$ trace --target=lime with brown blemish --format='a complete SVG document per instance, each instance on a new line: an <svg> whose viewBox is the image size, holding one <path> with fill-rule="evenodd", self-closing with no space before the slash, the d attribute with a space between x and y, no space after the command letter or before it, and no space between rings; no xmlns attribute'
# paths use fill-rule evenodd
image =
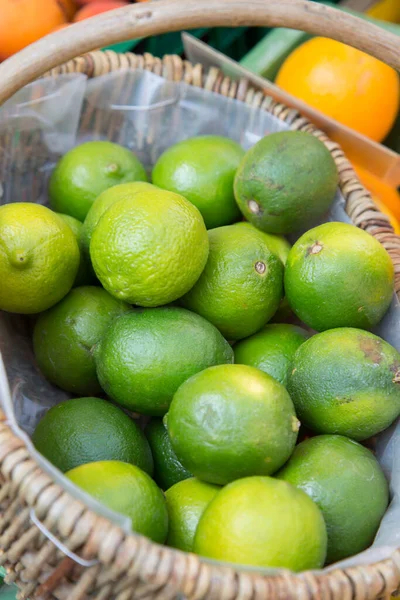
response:
<svg viewBox="0 0 400 600"><path fill-rule="evenodd" d="M272 474L284 464L292 452L296 441L300 424L296 416L292 401L284 386L267 374L253 367L245 365L222 365L209 368L193 376L180 386L175 394L165 421L173 448L181 463L196 477L207 482L222 485L242 477Z"/></svg>
<svg viewBox="0 0 400 600"><path fill-rule="evenodd" d="M148 181L145 169L133 152L123 146L107 141L90 141L73 148L60 159L51 175L49 183L49 191L50 205L55 211L72 216L83 221L96 198L105 190L118 184L136 181Z"/></svg>
<svg viewBox="0 0 400 600"><path fill-rule="evenodd" d="M215 325L228 340L240 339L253 334L266 324L278 308L283 292L283 264L272 250L261 232L252 226L239 223L214 229L208 232L210 247L209 257L203 272L194 286L181 300L184 306L201 315Z"/></svg>
<svg viewBox="0 0 400 600"><path fill-rule="evenodd" d="M381 244L368 233L350 224L335 222L329 222L312 229L299 238L290 251L285 270L284 280L286 297L291 307L299 319L315 330L319 331L339 327L355 327L365 329L371 329L380 321L388 309L392 299L394 290L394 269L390 256Z"/></svg>
<svg viewBox="0 0 400 600"><path fill-rule="evenodd" d="M342 434L360 442L386 429L400 414L400 355L396 349L377 336L363 330L352 328L336 328L313 336L298 348L293 359L292 370L288 383L288 389L300 420L305 426L318 433Z"/></svg>
<svg viewBox="0 0 400 600"><path fill-rule="evenodd" d="M285 234L302 230L318 220L328 209L334 198L338 183L338 175L335 163L327 147L313 135L297 131L285 131L268 135L262 139L246 153L236 173L234 187L235 196L239 207L246 219L261 230L272 233Z"/></svg>

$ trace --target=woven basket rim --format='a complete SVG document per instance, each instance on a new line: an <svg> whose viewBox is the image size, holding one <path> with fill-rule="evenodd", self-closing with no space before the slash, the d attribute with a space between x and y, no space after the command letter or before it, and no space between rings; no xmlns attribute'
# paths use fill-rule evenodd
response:
<svg viewBox="0 0 400 600"><path fill-rule="evenodd" d="M292 573L287 570L270 576L203 560L199 557L153 543L137 534L128 535L104 518L97 515L62 489L35 463L23 441L16 436L7 423L4 413L0 411L0 505L5 502L7 508L0 513L0 564L7 566L7 582L16 581L24 598L35 593L36 597L67 598L71 600L81 600L91 593L90 598L127 600L147 589L146 598L172 598L179 594L195 599L215 598L260 600L284 598L293 599L329 598L336 600L355 598L362 600L385 597L400 586L400 548L389 558L376 563L345 569L328 568L317 572ZM388 250L395 268L396 292L400 294L400 237L395 234L387 216L380 212L359 180L340 147L296 111L276 102L244 80L233 81L215 68L205 71L201 65L194 65L176 56L165 56L162 60L151 55L119 54L109 50L88 53L50 71L48 77L69 73L82 73L90 78L121 69L145 69L173 81L182 81L244 102L267 111L289 124L291 129L307 131L320 139L330 151L338 168L341 190L346 202L346 211L352 222L377 238ZM31 523L32 512L72 554L67 557L42 535L36 524ZM86 561L95 561L85 567L76 567L73 557L75 553Z"/></svg>

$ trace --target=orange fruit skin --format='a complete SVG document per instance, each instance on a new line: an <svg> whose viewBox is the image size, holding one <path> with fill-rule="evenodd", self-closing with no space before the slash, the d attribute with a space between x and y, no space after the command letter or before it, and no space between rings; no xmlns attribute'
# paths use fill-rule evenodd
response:
<svg viewBox="0 0 400 600"><path fill-rule="evenodd" d="M1 0L0 5L0 60L4 60L40 38L48 34L58 26L64 23L68 20L68 13L66 0L46 0L46 6L44 11L43 0Z"/></svg>
<svg viewBox="0 0 400 600"><path fill-rule="evenodd" d="M400 233L400 195L397 190L381 180L366 169L356 164L352 164L361 182L372 195L374 201L377 205L380 211L389 216L392 225L396 233Z"/></svg>
<svg viewBox="0 0 400 600"><path fill-rule="evenodd" d="M98 14L129 5L129 3L122 0L99 0L88 4L81 8L75 16L74 21L75 22L81 21L94 16Z"/></svg>
<svg viewBox="0 0 400 600"><path fill-rule="evenodd" d="M390 130L396 118L399 106L400 90L399 77L395 70L376 59L354 48L327 38L317 37L306 42L295 50L284 62L277 76L276 83L284 90L330 117L372 139L379 142L383 140Z"/></svg>

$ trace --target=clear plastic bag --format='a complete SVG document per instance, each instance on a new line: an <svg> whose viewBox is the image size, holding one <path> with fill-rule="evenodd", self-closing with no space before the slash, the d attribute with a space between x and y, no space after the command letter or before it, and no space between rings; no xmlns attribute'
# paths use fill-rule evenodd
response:
<svg viewBox="0 0 400 600"><path fill-rule="evenodd" d="M107 139L123 145L134 151L149 171L162 152L177 141L198 135L212 134L230 137L247 149L268 133L289 129L285 123L262 110L252 108L238 101L182 83L169 82L148 72L127 70L117 72L88 81L81 75L68 75L38 81L21 90L0 109L0 203L23 201L47 203L47 183L49 174L60 156L74 146L91 139ZM38 421L49 408L69 396L48 383L37 370L31 346L29 321L0 312L0 348L3 361L0 365L0 402L14 431L25 440L37 461L51 476L74 496L82 498L95 511L111 519L129 532L130 524L128 519L109 510L79 490L33 448L29 437ZM373 546L365 552L339 564L345 566L370 563L387 558L400 543L400 424L396 423L381 435L378 442L377 455L390 482L392 498L390 506L382 522ZM375 332L400 350L400 304L394 296L391 308ZM344 210L344 200L339 191L325 220L350 222Z"/></svg>

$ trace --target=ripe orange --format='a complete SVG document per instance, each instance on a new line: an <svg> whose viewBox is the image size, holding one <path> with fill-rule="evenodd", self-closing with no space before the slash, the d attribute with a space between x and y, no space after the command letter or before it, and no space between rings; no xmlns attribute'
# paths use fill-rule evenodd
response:
<svg viewBox="0 0 400 600"><path fill-rule="evenodd" d="M372 195L375 203L382 212L388 215L396 233L400 233L400 195L396 190L362 167L353 163L353 166L361 182Z"/></svg>
<svg viewBox="0 0 400 600"><path fill-rule="evenodd" d="M67 1L46 0L46 10L43 10L43 0L1 0L0 5L0 60L4 60L13 54L42 37L48 34L58 26L66 22L69 14L67 6ZM71 6L69 0L68 5Z"/></svg>
<svg viewBox="0 0 400 600"><path fill-rule="evenodd" d="M343 124L376 141L382 141L393 126L399 108L400 88L399 77L395 70L374 58L356 49L336 41L320 37L316 37L306 42L295 50L284 62L275 81L281 88Z"/></svg>
<svg viewBox="0 0 400 600"><path fill-rule="evenodd" d="M74 23L94 16L101 13L129 5L129 3L125 1L121 0L97 0L99 1L91 2L80 9L76 15L75 14Z"/></svg>

